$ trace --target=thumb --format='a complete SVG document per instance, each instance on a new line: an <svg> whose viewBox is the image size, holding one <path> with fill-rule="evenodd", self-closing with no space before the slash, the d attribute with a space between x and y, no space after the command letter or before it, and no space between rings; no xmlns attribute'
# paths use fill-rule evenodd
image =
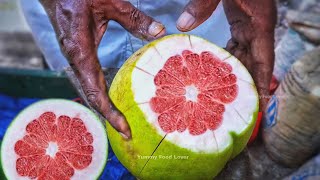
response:
<svg viewBox="0 0 320 180"><path fill-rule="evenodd" d="M216 8L220 1L221 0L191 0L186 6L183 13L182 13L177 21L177 29L183 32L190 31L197 27L210 17L213 12Z"/></svg>
<svg viewBox="0 0 320 180"><path fill-rule="evenodd" d="M138 38L144 38L142 39L152 40L162 36L165 35L165 29L164 25L156 21L152 18L148 16L141 11L134 7L131 3L124 1L118 1L115 6L116 10L114 14L111 18L112 19L116 21L128 31Z"/></svg>

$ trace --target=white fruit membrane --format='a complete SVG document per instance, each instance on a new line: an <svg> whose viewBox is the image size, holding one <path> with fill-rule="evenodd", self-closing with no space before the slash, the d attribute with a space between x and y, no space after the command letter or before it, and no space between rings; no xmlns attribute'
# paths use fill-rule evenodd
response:
<svg viewBox="0 0 320 180"><path fill-rule="evenodd" d="M257 110L258 102L258 97L253 80L249 73L240 61L223 49L199 37L186 35L174 36L163 40L156 43L143 53L136 65L132 73L132 90L134 95L134 99L142 111L145 115L147 121L155 127L156 131L167 140L183 148L185 148L195 152L206 152L204 153L218 152L222 151L232 144L232 138L230 134L232 131L236 134L240 134L254 121L253 116L254 112ZM152 97L156 97L156 86L154 83L154 77L163 67L166 61L171 57L175 55L182 55L183 50L189 50L200 55L204 51L208 51L218 57L223 61L229 63L232 67L232 73L237 76L238 94L235 100L228 104L224 104L226 109L223 115L222 125L217 130L208 130L203 134L194 136L189 133L188 129L181 133L176 131L166 134L160 127L158 123L158 114L152 110L149 103Z"/></svg>
<svg viewBox="0 0 320 180"><path fill-rule="evenodd" d="M74 180L93 179L97 179L102 172L105 166L107 158L108 147L107 146L108 143L105 129L102 124L98 119L98 117L85 107L77 103L67 100L53 99L51 100L44 100L36 103L30 106L20 113L16 118L11 124L6 133L2 143L1 152L1 161L4 172L7 178L16 180L20 180L29 179L28 177L23 177L18 174L16 170L16 161L18 157L14 149L15 143L26 135L26 128L27 124L38 117L45 112L54 112L56 115L56 117L63 115L69 116L70 118L77 117L81 119L85 125L87 129L87 131L91 133L93 137L93 141L92 145L94 149L92 156L92 161L88 167L82 170L75 169L75 174L70 178ZM50 148L48 153L53 153L57 150L53 143Z"/></svg>

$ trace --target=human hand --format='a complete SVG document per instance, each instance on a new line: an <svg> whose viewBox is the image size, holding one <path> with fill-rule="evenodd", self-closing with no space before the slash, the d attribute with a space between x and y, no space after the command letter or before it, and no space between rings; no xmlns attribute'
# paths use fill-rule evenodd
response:
<svg viewBox="0 0 320 180"><path fill-rule="evenodd" d="M272 0L253 1L249 0L223 0L223 5L229 24L230 24L231 38L228 43L226 49L244 64L252 75L258 90L260 97L260 111L264 111L268 101L269 89L274 63L274 31L276 20L276 11L275 2ZM184 11L177 21L177 28L181 31L189 31L197 27L211 16L211 15L216 8L220 0L191 0L186 6Z"/></svg>
<svg viewBox="0 0 320 180"><path fill-rule="evenodd" d="M124 116L119 111L115 109L107 94L106 82L100 65L98 60L97 51L100 42L106 30L109 19L117 22L134 35L144 39L151 40L164 35L165 31L164 26L137 9L128 2L120 0L79 0L75 1L63 0L40 0L48 15L53 25L62 51L66 57L80 82L84 92L91 106L101 113L122 136L127 139L131 138L131 133L130 128Z"/></svg>

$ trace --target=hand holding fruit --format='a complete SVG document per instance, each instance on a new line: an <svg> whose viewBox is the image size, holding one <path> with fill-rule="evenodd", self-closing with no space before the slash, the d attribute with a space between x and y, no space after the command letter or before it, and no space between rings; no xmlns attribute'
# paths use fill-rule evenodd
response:
<svg viewBox="0 0 320 180"><path fill-rule="evenodd" d="M274 31L276 20L276 11L275 2L272 0L253 1L247 0L223 0L223 4L228 21L230 25L231 35L232 36L227 45L226 49L240 60L247 67L254 79L260 96L260 111L264 111L268 99L266 98L269 94L269 85L271 80L274 61ZM177 28L181 31L189 31L195 28L208 19L216 8L220 0L191 0L186 6L184 11L177 22Z"/></svg>
<svg viewBox="0 0 320 180"><path fill-rule="evenodd" d="M94 0L90 1L82 0L78 1L56 0L40 0L49 16L56 32L62 50L79 79L91 105L104 115L113 126L127 138L131 136L130 129L125 119L121 113L113 107L106 92L107 89L104 77L97 56L97 50L102 37L106 31L107 25L109 20L115 20L134 35L148 40L152 40L165 34L165 30L163 25L157 22L134 7L128 1L104 0ZM269 82L270 82L274 58L273 46L274 40L273 38L276 15L274 2L265 0L260 2L223 0L224 6L231 29L232 38L228 43L227 48L230 52L242 61L249 70L253 77L258 88L259 94L263 96L268 95ZM195 28L208 19L215 9L220 1L218 0L191 0L180 17L177 22L177 28L181 31L189 31ZM263 99L260 104L261 111L265 108L266 99Z"/></svg>
<svg viewBox="0 0 320 180"><path fill-rule="evenodd" d="M126 1L110 0L79 0L75 1L61 0L40 0L48 14L55 30L62 50L76 74L89 101L92 106L105 116L115 129L122 133L125 138L130 138L131 134L130 129L123 115L117 110L113 106L106 92L107 88L101 67L98 60L97 51L100 42L106 30L107 26L109 20L115 20L131 33L137 36L150 40L158 37L164 34L165 30L162 25L140 11Z"/></svg>

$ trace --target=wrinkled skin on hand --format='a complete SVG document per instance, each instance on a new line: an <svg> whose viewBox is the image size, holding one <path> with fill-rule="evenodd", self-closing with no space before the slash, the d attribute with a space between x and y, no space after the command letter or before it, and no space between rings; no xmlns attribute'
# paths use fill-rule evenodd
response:
<svg viewBox="0 0 320 180"><path fill-rule="evenodd" d="M166 31L162 25L138 10L128 2L120 0L40 0L48 15L54 27L62 51L66 57L80 82L91 106L100 112L110 123L113 127L119 131L124 138L129 139L131 136L130 128L124 116L117 110L113 106L107 94L107 88L105 79L98 60L97 52L98 46L106 30L107 26L109 20L115 20L127 30L136 36L149 40L162 36Z"/></svg>
<svg viewBox="0 0 320 180"><path fill-rule="evenodd" d="M231 34L231 38L227 44L226 49L240 60L247 68L253 77L260 96L260 111L264 111L268 101L269 89L274 63L274 30L276 22L276 8L274 0L222 0L227 19L230 25ZM220 0L191 0L186 6L184 11L177 22L177 28L182 31L190 31L198 26L207 19L208 19L215 9Z"/></svg>

